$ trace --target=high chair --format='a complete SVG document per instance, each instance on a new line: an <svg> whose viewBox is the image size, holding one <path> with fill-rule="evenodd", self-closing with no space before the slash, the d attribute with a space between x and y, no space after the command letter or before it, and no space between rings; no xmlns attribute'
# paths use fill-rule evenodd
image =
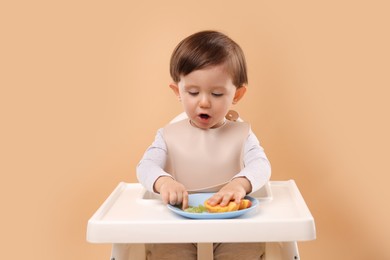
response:
<svg viewBox="0 0 390 260"><path fill-rule="evenodd" d="M177 215L170 211L161 201L160 196L147 191L138 183L120 183L89 220L87 228L87 241L91 243L108 243L112 244L111 260L145 260L145 243L198 243L198 259L206 260L213 259L213 243L234 242L266 242L265 255L265 260L300 260L297 242L315 240L316 234L314 220L296 184L293 180L286 181L270 181L262 189L248 195L259 200L259 205L252 211L235 219L188 219ZM186 117L184 112L171 121L175 122Z"/></svg>

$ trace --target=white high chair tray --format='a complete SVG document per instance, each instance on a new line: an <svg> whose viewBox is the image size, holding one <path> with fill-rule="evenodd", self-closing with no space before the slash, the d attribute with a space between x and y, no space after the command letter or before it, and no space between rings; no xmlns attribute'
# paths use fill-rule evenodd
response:
<svg viewBox="0 0 390 260"><path fill-rule="evenodd" d="M260 204L252 211L234 219L188 219L171 212L161 201L158 196L147 192L139 183L120 183L108 198L88 221L87 232L87 241L93 243L180 243L194 242L201 243L224 242L265 242L314 240L316 235L314 220L299 191L294 181L271 181L268 186L258 192L250 194L253 198L258 198Z"/></svg>

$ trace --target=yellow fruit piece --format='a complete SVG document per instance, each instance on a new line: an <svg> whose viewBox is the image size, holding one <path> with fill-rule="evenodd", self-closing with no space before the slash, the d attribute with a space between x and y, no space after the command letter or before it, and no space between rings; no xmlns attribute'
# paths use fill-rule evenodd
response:
<svg viewBox="0 0 390 260"><path fill-rule="evenodd" d="M244 209L251 207L252 203L250 200L246 199L242 199L240 203L239 210Z"/></svg>
<svg viewBox="0 0 390 260"><path fill-rule="evenodd" d="M204 203L204 205L209 213L219 213L235 211L248 208L251 207L252 204L250 200L246 199L242 199L240 203L241 204L238 204L233 201L229 202L229 204L225 206L215 205L216 206L211 206L208 202L208 200L207 199Z"/></svg>
<svg viewBox="0 0 390 260"><path fill-rule="evenodd" d="M229 202L229 204L225 206L219 206L221 205L210 206L212 205L208 204L208 201L204 201L206 202L204 204L208 211L208 212L213 213L220 213L233 211L237 211L239 207L239 205L233 201Z"/></svg>

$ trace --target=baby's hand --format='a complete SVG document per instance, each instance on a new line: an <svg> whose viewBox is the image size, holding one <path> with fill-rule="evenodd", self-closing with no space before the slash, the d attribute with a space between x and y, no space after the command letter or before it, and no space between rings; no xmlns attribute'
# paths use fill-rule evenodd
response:
<svg viewBox="0 0 390 260"><path fill-rule="evenodd" d="M238 204L240 203L241 199L245 197L245 196L251 189L251 185L249 181L245 178L235 178L223 187L207 201L212 206L218 205L222 206L226 206L230 201L234 201Z"/></svg>
<svg viewBox="0 0 390 260"><path fill-rule="evenodd" d="M172 178L163 176L158 179L155 184L155 188L157 192L159 192L162 198L163 203L165 204L178 205L182 204L182 209L184 209L188 208L188 193L183 185Z"/></svg>

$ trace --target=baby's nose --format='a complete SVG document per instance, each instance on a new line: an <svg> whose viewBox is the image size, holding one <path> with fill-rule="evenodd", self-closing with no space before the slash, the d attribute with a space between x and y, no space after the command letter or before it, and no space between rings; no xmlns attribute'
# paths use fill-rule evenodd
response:
<svg viewBox="0 0 390 260"><path fill-rule="evenodd" d="M199 106L200 104L200 107L206 108L211 106L211 103L208 97L206 96L208 95L202 95L200 99Z"/></svg>

